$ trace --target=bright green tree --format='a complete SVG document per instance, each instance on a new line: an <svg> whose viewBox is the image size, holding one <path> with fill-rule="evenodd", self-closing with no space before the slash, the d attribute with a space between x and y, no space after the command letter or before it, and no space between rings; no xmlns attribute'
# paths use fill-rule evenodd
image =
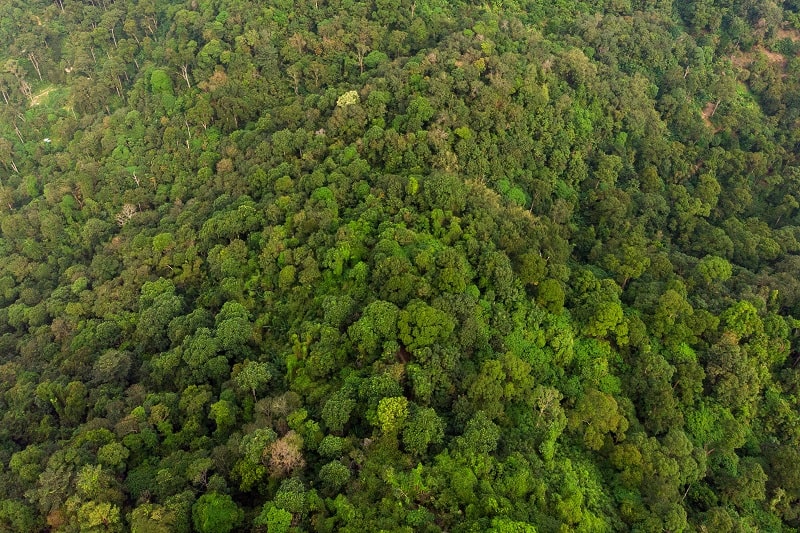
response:
<svg viewBox="0 0 800 533"><path fill-rule="evenodd" d="M226 533L236 530L241 524L245 514L232 499L229 495L212 492L201 495L192 507L193 524L197 531L203 533Z"/></svg>

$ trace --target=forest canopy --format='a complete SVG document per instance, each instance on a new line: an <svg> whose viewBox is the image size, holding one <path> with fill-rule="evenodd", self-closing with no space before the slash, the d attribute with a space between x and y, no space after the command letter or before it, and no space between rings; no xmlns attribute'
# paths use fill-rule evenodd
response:
<svg viewBox="0 0 800 533"><path fill-rule="evenodd" d="M542 0L538 1L350 0L6 0L0 3L0 460L0 530L16 532L540 531L797 531L800 526L800 90L800 1Z"/></svg>

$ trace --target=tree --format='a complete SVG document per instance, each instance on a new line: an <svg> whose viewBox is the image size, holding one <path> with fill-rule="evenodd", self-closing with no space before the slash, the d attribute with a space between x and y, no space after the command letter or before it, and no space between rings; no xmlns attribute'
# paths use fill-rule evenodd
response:
<svg viewBox="0 0 800 533"><path fill-rule="evenodd" d="M272 375L267 364L253 361L246 359L243 363L235 365L233 371L234 380L237 386L245 391L249 391L253 397L253 401L257 401L257 392L264 390L272 378Z"/></svg>
<svg viewBox="0 0 800 533"><path fill-rule="evenodd" d="M616 440L622 440L628 427L628 421L620 411L617 402L611 395L595 390L588 390L578 401L574 410L568 414L568 425L569 429L583 433L583 441L588 448L594 450L600 450L606 441L606 436L610 433L614 433Z"/></svg>
<svg viewBox="0 0 800 533"><path fill-rule="evenodd" d="M307 510L307 496L305 488L301 480L297 477L293 477L282 481L280 486L275 496L275 502L276 506L294 514L304 514Z"/></svg>
<svg viewBox="0 0 800 533"><path fill-rule="evenodd" d="M344 389L341 389L335 393L326 401L321 414L323 420L330 430L336 432L341 432L349 420L351 416L352 411L355 406L355 402L348 391Z"/></svg>
<svg viewBox="0 0 800 533"><path fill-rule="evenodd" d="M404 447L410 452L420 456L424 456L430 445L435 445L441 443L444 438L444 430L445 426L443 421L432 408L417 408L412 411L411 416L403 430L402 437Z"/></svg>
<svg viewBox="0 0 800 533"><path fill-rule="evenodd" d="M100 383L126 383L132 364L132 360L129 353L116 350L106 350L95 362L93 366L93 375L95 380Z"/></svg>
<svg viewBox="0 0 800 533"><path fill-rule="evenodd" d="M196 530L202 533L227 533L234 530L240 526L244 518L244 513L232 499L229 495L212 492L201 495L192 507L193 524Z"/></svg>
<svg viewBox="0 0 800 533"><path fill-rule="evenodd" d="M327 489L333 493L339 491L342 487L346 485L350 478L351 474L350 469L338 460L334 460L322 466L319 472L319 478Z"/></svg>
<svg viewBox="0 0 800 533"><path fill-rule="evenodd" d="M395 436L402 430L408 417L408 400L404 397L393 397L383 398L379 401L377 409L377 421L382 432L387 435Z"/></svg>
<svg viewBox="0 0 800 533"><path fill-rule="evenodd" d="M305 460L302 453L303 437L293 430L290 431L270 445L269 450L269 465L271 474L275 477L285 477L295 471L302 468L305 464Z"/></svg>
<svg viewBox="0 0 800 533"><path fill-rule="evenodd" d="M396 305L389 302L378 300L367 305L359 319L348 328L348 335L362 353L374 357L384 342L397 338L397 322L400 312Z"/></svg>
<svg viewBox="0 0 800 533"><path fill-rule="evenodd" d="M726 330L734 333L741 339L749 337L754 334L763 332L763 324L758 315L758 311L750 302L744 301L740 301L722 313L721 318L722 325Z"/></svg>
<svg viewBox="0 0 800 533"><path fill-rule="evenodd" d="M543 280L538 286L537 295L537 302L552 314L560 314L564 306L565 300L565 294L561 284L558 280L551 278Z"/></svg>
<svg viewBox="0 0 800 533"><path fill-rule="evenodd" d="M32 531L40 529L42 525L30 508L20 501L9 499L4 499L0 501L0 525L2 528L12 532L19 532Z"/></svg>
<svg viewBox="0 0 800 533"><path fill-rule="evenodd" d="M167 340L166 329L172 319L179 315L183 309L184 300L175 294L175 287L172 281L162 278L153 282L146 282L142 286L139 304L140 311L137 326L137 334L142 340L145 349L162 350L168 346L165 340Z"/></svg>
<svg viewBox="0 0 800 533"><path fill-rule="evenodd" d="M289 511L275 506L272 502L267 502L264 506L261 513L253 522L257 525L266 526L268 531L278 533L287 533L290 529L293 517Z"/></svg>
<svg viewBox="0 0 800 533"><path fill-rule="evenodd" d="M698 262L696 268L696 272L705 285L709 286L716 282L724 282L731 278L732 272L732 268L729 262L723 258L711 255L707 255Z"/></svg>
<svg viewBox="0 0 800 533"><path fill-rule="evenodd" d="M412 352L422 348L430 346L447 338L454 330L455 324L451 317L419 300L413 300L400 314L398 318L398 336L401 342Z"/></svg>
<svg viewBox="0 0 800 533"><path fill-rule="evenodd" d="M244 491L250 490L257 483L268 473L266 467L269 462L269 452L271 444L276 440L277 436L272 429L262 428L254 431L243 436L239 446L239 450L243 457L234 467L234 472L240 477L240 489Z"/></svg>
<svg viewBox="0 0 800 533"><path fill-rule="evenodd" d="M249 320L249 315L244 307L240 304L236 302L226 302L219 313L216 318L216 329L215 336L220 340L220 344L222 348L233 355L237 355L245 351L245 347L252 337L252 326Z"/></svg>
<svg viewBox="0 0 800 533"><path fill-rule="evenodd" d="M237 408L232 402L225 400L220 400L210 406L210 416L216 423L218 433L222 434L235 425L237 419L236 414Z"/></svg>
<svg viewBox="0 0 800 533"><path fill-rule="evenodd" d="M115 505L109 502L97 502L91 501L81 505L77 513L77 520L81 531L94 532L108 531L117 532L124 531L119 508Z"/></svg>
<svg viewBox="0 0 800 533"><path fill-rule="evenodd" d="M182 359L186 363L192 379L194 383L204 383L208 381L220 381L230 375L230 371L227 358L219 354L220 350L220 342L212 334L208 328L198 328L194 335L185 339L182 346L183 350Z"/></svg>
<svg viewBox="0 0 800 533"><path fill-rule="evenodd" d="M599 279L590 271L584 271L576 274L575 285L574 289L580 304L577 310L579 316L583 321L583 330L584 334L598 338L603 338L612 333L619 337L624 337L627 333L623 319L624 314L619 296L621 291L618 285L609 279Z"/></svg>
<svg viewBox="0 0 800 533"><path fill-rule="evenodd" d="M533 525L518 521L513 520L506 518L493 518L491 524L491 528L487 530L491 533L536 533L537 529Z"/></svg>
<svg viewBox="0 0 800 533"><path fill-rule="evenodd" d="M184 510L179 497L187 495L185 493L169 499L166 505L147 503L136 507L130 515L130 527L132 532L141 533L162 533L175 532L188 533L190 525L189 514L191 510L191 500ZM195 496L191 495L192 501Z"/></svg>
<svg viewBox="0 0 800 533"><path fill-rule="evenodd" d="M535 254L531 252L527 252L520 257L519 276L523 284L536 286L540 282L544 280L546 273L546 260L539 254Z"/></svg>
<svg viewBox="0 0 800 533"><path fill-rule="evenodd" d="M641 227L626 237L625 242L615 243L609 246L612 251L603 257L602 263L608 270L616 274L616 281L624 291L630 280L636 279L642 275L650 264L650 259L647 254L646 241L643 235L643 230Z"/></svg>
<svg viewBox="0 0 800 533"><path fill-rule="evenodd" d="M457 445L459 449L468 454L473 454L478 455L491 453L495 451L501 436L501 432L499 427L495 423L491 421L483 411L478 411L467 423L465 430L462 436L457 438Z"/></svg>

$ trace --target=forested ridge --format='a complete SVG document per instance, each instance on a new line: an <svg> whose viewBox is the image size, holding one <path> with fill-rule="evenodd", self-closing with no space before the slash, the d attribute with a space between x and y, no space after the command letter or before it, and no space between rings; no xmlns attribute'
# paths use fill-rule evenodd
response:
<svg viewBox="0 0 800 533"><path fill-rule="evenodd" d="M0 531L269 532L308 531L680 532L797 531L800 526L800 253L800 4L797 0L530 0L479 2L432 0L3 0L0 11Z"/></svg>

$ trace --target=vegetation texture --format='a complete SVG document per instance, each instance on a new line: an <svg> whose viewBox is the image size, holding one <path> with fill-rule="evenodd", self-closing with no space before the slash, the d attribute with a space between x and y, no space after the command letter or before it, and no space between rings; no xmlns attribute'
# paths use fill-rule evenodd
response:
<svg viewBox="0 0 800 533"><path fill-rule="evenodd" d="M797 0L530 0L478 2L434 0L2 0L0 12L0 530L16 532L406 531L410 532L797 531L800 525L800 257L800 4Z"/></svg>

